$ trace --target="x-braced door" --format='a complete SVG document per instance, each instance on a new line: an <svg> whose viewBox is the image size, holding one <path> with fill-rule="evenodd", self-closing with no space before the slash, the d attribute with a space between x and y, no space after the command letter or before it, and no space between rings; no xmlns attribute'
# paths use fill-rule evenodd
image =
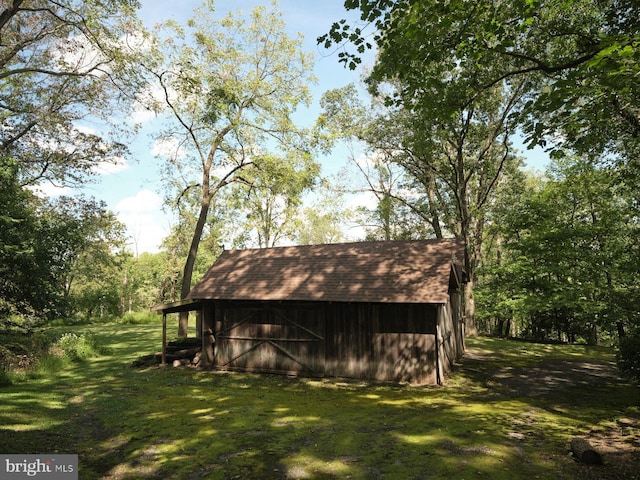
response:
<svg viewBox="0 0 640 480"><path fill-rule="evenodd" d="M321 308L310 306L278 306L261 307L225 307L223 315L222 329L216 336L216 364L219 368L250 371L286 373L319 376L324 375L325 346L324 314Z"/></svg>

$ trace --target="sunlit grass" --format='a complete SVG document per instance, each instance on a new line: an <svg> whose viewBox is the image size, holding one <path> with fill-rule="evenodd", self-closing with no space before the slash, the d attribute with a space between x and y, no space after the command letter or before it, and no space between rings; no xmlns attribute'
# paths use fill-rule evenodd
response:
<svg viewBox="0 0 640 480"><path fill-rule="evenodd" d="M566 455L569 438L610 422L638 402L637 389L620 382L599 388L578 388L546 397L506 396L491 387L490 371L495 367L535 365L540 358L575 359L584 362L611 362L611 350L580 346L534 345L496 339L468 339L468 345L486 355L481 372L458 370L445 387L423 387L331 379L317 379L166 368L133 369L128 365L139 356L157 351L161 342L161 329L149 324L107 325L56 327L56 335L66 331L89 332L110 349L108 354L65 366L62 370L0 389L0 451L22 453L53 451L79 454L82 480L107 477L129 479L241 478L245 479L295 478L409 479L414 478L491 479L576 478L576 464Z"/></svg>

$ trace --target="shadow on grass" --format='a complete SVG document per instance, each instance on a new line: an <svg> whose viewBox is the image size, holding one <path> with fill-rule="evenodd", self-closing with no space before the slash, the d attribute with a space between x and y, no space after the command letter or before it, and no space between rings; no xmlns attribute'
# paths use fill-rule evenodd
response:
<svg viewBox="0 0 640 480"><path fill-rule="evenodd" d="M576 478L584 473L566 453L569 439L627 408L637 397L637 389L611 378L599 383L577 382L526 392L517 389L527 384L525 373L546 365L547 360L569 357L577 362L605 365L610 357L557 351L529 354L507 342L482 339L470 341L470 352L446 387L416 387L330 379L326 380L160 368L140 370L127 367L137 356L157 350L159 335L154 326L100 326L91 331L105 341L114 354L75 365L55 377L2 390L0 450L9 453L37 453L54 452L79 454L81 479L196 478L290 479L319 478L387 479L468 478ZM518 386L506 380L522 377Z"/></svg>

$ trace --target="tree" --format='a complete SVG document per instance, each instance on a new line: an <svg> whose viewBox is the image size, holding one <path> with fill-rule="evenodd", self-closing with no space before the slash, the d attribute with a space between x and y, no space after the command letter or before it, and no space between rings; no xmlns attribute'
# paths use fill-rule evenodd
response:
<svg viewBox="0 0 640 480"><path fill-rule="evenodd" d="M0 192L0 249L0 319L15 316L20 316L38 321L69 315L79 310L89 310L87 301L89 290L94 292L94 300L106 295L109 289L114 263L113 253L124 244L124 227L116 219L114 214L106 210L104 204L94 200L63 198L53 201L40 199L19 184L19 162L3 159L0 163L0 174L2 181Z"/></svg>
<svg viewBox="0 0 640 480"><path fill-rule="evenodd" d="M48 208L52 217L64 231L55 236L60 238L59 262L62 267L61 277L64 287L64 297L68 299L71 313L85 313L88 318L97 313L115 315L124 313L122 292L127 286L127 254L125 253L126 227L119 221L114 213L106 209L106 205L102 202L91 199L62 197L55 202L48 202Z"/></svg>
<svg viewBox="0 0 640 480"><path fill-rule="evenodd" d="M322 179L314 191L314 202L304 207L302 213L300 223L295 241L299 245L305 245L338 243L345 240L345 228L352 216L352 211L345 204L344 191L347 190L340 185L349 177L339 175L334 178Z"/></svg>
<svg viewBox="0 0 640 480"><path fill-rule="evenodd" d="M24 295L31 278L34 267L32 256L31 236L25 235L34 231L36 222L34 213L29 203L35 199L30 191L21 188L19 181L19 167L16 161L0 156L0 322L4 323L9 316L25 312L31 310L28 300Z"/></svg>
<svg viewBox="0 0 640 480"><path fill-rule="evenodd" d="M351 91L343 96L333 95L330 107L326 109L324 122L340 125L341 118L356 122L344 128L367 144L369 158L383 158L386 165L394 165L404 170L406 179L392 196L390 190L370 183L370 187L380 196L379 208L383 217L391 199L410 209L428 228L429 233L437 238L452 235L465 241L466 255L464 261L468 279L465 289L467 329L469 333L475 332L473 287L476 269L481 262L486 210L493 197L495 189L520 162L509 143L513 126L509 117L522 97L519 89L495 89L444 119L435 120L417 106L384 106L378 102L375 115L368 115L364 118L345 116L344 111L355 102ZM345 102L345 108L338 108L334 102ZM402 88L397 82L386 88L394 88ZM339 116L330 116L332 112L342 112Z"/></svg>
<svg viewBox="0 0 640 480"><path fill-rule="evenodd" d="M367 29L361 25L349 26L345 20L334 23L329 33L317 39L326 46L349 43L356 49L342 51L339 60L354 69L366 49L377 45L379 54L370 79L376 81L393 78L401 80L403 88L397 95L405 104L408 99L428 102L435 117L442 118L499 84L519 84L526 79L529 98L519 113L523 128L530 142L544 144L550 139L580 151L600 152L606 150L627 153L627 158L633 159L631 152L637 152L640 129L638 74L640 67L640 5L633 0L610 0L601 2L556 0L502 3L461 0L446 2L407 0L348 0L344 2L346 10L360 10L362 22L373 24L377 30L371 40L366 35ZM444 88L449 84L454 85L453 89Z"/></svg>
<svg viewBox="0 0 640 480"><path fill-rule="evenodd" d="M300 51L301 40L286 37L281 15L276 12L268 13L264 7L255 8L247 20L231 15L221 20L215 20L213 1L206 1L189 22L186 31L176 25L169 25L169 33L163 38L157 31L157 46L165 53L163 61L157 65L148 65L163 93L162 102L172 122L164 131L162 138L176 147L167 164L168 175L173 179L182 174L185 183L178 196L192 189L200 191L199 211L183 271L181 297L187 296L192 284L193 270L201 238L214 199L226 185L243 180L243 170L254 164L264 152L281 144L288 150L306 148L300 131L292 123L291 116L298 105L308 101L307 81L312 81L310 57ZM186 319L183 315L180 322L179 335L186 335Z"/></svg>
<svg viewBox="0 0 640 480"><path fill-rule="evenodd" d="M315 186L320 167L307 153L296 159L296 152L292 152L292 156L287 158L274 155L264 155L254 159L254 164L243 172L243 182L236 182L229 192L226 211L225 216L228 222L237 231L241 232L239 242L233 242L244 246L246 242L257 244L261 248L277 246L280 242L294 240L300 225L300 212L302 205L303 195Z"/></svg>
<svg viewBox="0 0 640 480"><path fill-rule="evenodd" d="M452 134L461 133L449 146L462 153L460 140L466 140L465 119L498 90L505 100L518 94L522 101L513 104L506 118L511 134L519 128L525 133L530 144L546 145L558 157L572 150L603 160L616 156L624 161L625 174L637 173L640 110L638 104L640 5L632 0L594 2L557 0L503 3L460 0L444 2L408 0L346 0L347 10L360 9L362 22L374 24L376 31L370 40L363 25L350 26L343 20L334 24L329 33L317 39L327 47L344 43L356 49L341 51L340 60L355 69L362 54L375 43L378 49L377 61L367 79L373 93L384 96L388 105L395 106ZM468 245L469 266L473 268L476 244L482 237L483 212L467 209L462 201L468 172L477 171L473 161L458 169L454 160L450 165L463 181L440 180L451 184L462 228L473 226L474 237ZM477 177L486 185L497 184L500 176ZM430 166L422 176L431 186L434 181ZM420 133L427 139L443 137L426 130ZM467 146L483 149L477 140L471 140Z"/></svg>
<svg viewBox="0 0 640 480"><path fill-rule="evenodd" d="M123 111L134 97L139 84L134 59L142 46L143 31L135 16L136 0L81 1L77 0L9 0L0 6L0 124L0 154L12 156L20 165L20 183L26 186L46 180L60 184L82 182L95 171L97 162L119 162L128 150L122 140L127 129L122 127L116 132L97 131L82 123L90 117L94 124L100 120L115 128L117 123L108 121ZM120 115L120 125L124 124L124 116Z"/></svg>
<svg viewBox="0 0 640 480"><path fill-rule="evenodd" d="M388 128L380 125L384 122L385 109L374 97L369 108L365 107L355 84L349 84L344 87L325 92L319 103L323 109L316 122L317 136L329 145L344 143L349 152L348 157L352 170L342 172L340 176L352 179L347 186L341 187L345 192L358 195L368 203L356 207L354 221L363 229L368 240L387 240L405 238L423 238L429 234L420 223L420 218L412 209L413 205L408 199L410 193L405 190L408 182L407 172L393 161L393 155L396 150L380 148L372 132L378 127L380 133ZM363 182L353 181L359 177Z"/></svg>
<svg viewBox="0 0 640 480"><path fill-rule="evenodd" d="M162 289L165 270L170 263L166 252L152 253L144 252L137 257L129 257L128 261L131 265L130 269L134 280L131 294L133 298L132 303L135 310L142 309L146 311L151 307L167 300L163 297Z"/></svg>
<svg viewBox="0 0 640 480"><path fill-rule="evenodd" d="M539 340L552 338L573 341L580 338L596 344L600 334L623 337L627 329L636 327L638 323L638 273L637 246L634 240L638 230L632 199L626 195L618 173L612 167L600 167L585 158L575 157L557 161L550 167L546 179L531 181L518 194L503 198L500 207L496 208L492 234L501 242L499 258L487 265L482 295L484 310L500 324L505 320L514 321L522 334Z"/></svg>

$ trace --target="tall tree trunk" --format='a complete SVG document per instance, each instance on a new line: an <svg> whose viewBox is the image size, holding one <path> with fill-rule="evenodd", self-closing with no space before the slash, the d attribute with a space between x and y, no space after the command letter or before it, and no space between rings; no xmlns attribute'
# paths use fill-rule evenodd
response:
<svg viewBox="0 0 640 480"><path fill-rule="evenodd" d="M475 311L474 282L473 278L469 278L464 288L464 295L465 301L464 305L465 311L465 334L468 336L477 336L478 332L475 320Z"/></svg>
<svg viewBox="0 0 640 480"><path fill-rule="evenodd" d="M626 334L623 321L617 321L616 324L617 331L619 339L623 338L627 335Z"/></svg>
<svg viewBox="0 0 640 480"><path fill-rule="evenodd" d="M211 198L207 193L203 198L199 215L195 228L190 247L183 271L183 276L181 290L181 299L185 299L191 289L191 285L194 267L200 242L208 214ZM182 312L179 314L178 337L188 337L188 322L189 312Z"/></svg>

